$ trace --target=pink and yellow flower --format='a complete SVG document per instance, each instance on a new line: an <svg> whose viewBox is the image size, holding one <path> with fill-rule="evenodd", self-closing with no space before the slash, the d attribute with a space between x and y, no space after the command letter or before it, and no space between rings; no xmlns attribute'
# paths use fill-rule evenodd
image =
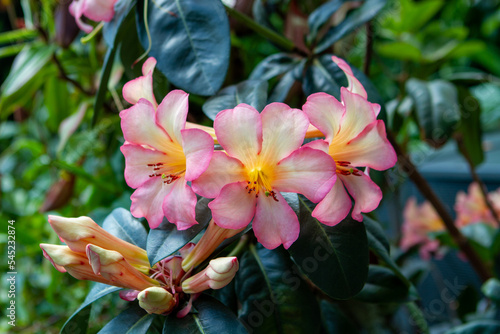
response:
<svg viewBox="0 0 500 334"><path fill-rule="evenodd" d="M126 160L125 177L127 184L136 190L131 197L132 202L131 213L136 217L146 217L151 229L159 226L165 216L169 222L176 224L178 230L184 230L197 223L195 217L196 196L192 189L187 185L187 181L192 181L205 171L212 157L214 143L212 137L200 129L185 129L186 118L188 111L188 94L180 90L176 90L169 93L163 100L156 110L151 101L141 98L130 108L125 110L120 113L122 128L126 142L121 148Z"/></svg>
<svg viewBox="0 0 500 334"><path fill-rule="evenodd" d="M416 199L413 197L407 201L404 211L404 221L402 227L402 237L400 242L400 246L404 252L414 246L420 245L419 250L420 257L426 260L430 258L431 254L436 252L439 247L439 241L430 238L429 233L441 231L445 229L443 222L430 203L426 201L418 207Z"/></svg>
<svg viewBox="0 0 500 334"><path fill-rule="evenodd" d="M470 184L467 193L461 191L457 193L455 205L455 209L457 216L455 222L458 227L462 227L474 223L485 223L497 228L497 224L490 210L487 205L479 185L475 182ZM489 199L492 203L495 210L500 217L500 189L496 192L492 192L488 194Z"/></svg>
<svg viewBox="0 0 500 334"><path fill-rule="evenodd" d="M225 229L241 229L253 221L253 229L258 241L267 248L271 249L283 244L286 249L298 238L300 226L297 217L280 192L291 192L304 194L307 198L316 203L324 197L335 181L335 166L333 161L327 154L310 148L300 148L309 125L308 117L301 110L293 109L282 103L272 103L264 108L261 114L249 105L241 104L232 109L222 111L216 117L214 127L217 139L226 152L215 151L206 171L192 183L193 189L202 196L216 199L209 204L215 223Z"/></svg>
<svg viewBox="0 0 500 334"><path fill-rule="evenodd" d="M114 15L114 6L117 0L74 0L71 4L69 8L71 14L75 17L77 24L81 29L87 33L89 33L93 30L92 26L87 24L82 21L81 17L84 16L94 21L104 21L108 22L111 21Z"/></svg>
<svg viewBox="0 0 500 334"><path fill-rule="evenodd" d="M341 102L331 95L324 93L317 93L309 96L303 109L309 117L311 124L318 128L325 136L325 140L317 140L310 143L305 146L321 150L329 154L336 162L337 181L323 200L318 204L313 212L313 216L323 223L332 226L343 220L348 214L352 206L351 199L347 192L352 196L355 202L352 214L353 219L362 221L362 212L369 212L377 208L382 198L382 193L380 189L370 178L367 173L369 168L380 170L385 170L395 165L397 158L394 150L386 138L385 126L382 120L377 120L377 116L380 110L380 105L367 102L367 94L364 88L354 75L348 64L340 58L332 57L333 61L343 70L347 77L349 84L347 88L341 87Z"/></svg>

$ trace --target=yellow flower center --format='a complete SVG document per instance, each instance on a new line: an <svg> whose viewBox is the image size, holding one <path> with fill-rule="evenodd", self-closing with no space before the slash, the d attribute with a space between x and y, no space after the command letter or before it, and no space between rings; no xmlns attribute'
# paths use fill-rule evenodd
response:
<svg viewBox="0 0 500 334"><path fill-rule="evenodd" d="M176 163L166 163L162 162L151 164L147 164L147 166L152 168L153 170L149 177L161 177L162 181L166 184L170 184L180 178L184 175L186 171L186 167L185 162L180 161Z"/></svg>
<svg viewBox="0 0 500 334"><path fill-rule="evenodd" d="M361 176L361 171L349 165L351 164L349 161L345 161L335 160L336 164L336 173L339 174L346 175L350 175Z"/></svg>
<svg viewBox="0 0 500 334"><path fill-rule="evenodd" d="M266 197L272 196L275 201L279 201L276 197L276 193L272 189L271 181L272 179L271 174L268 168L264 168L260 167L255 167L248 171L248 177L246 189L247 189L249 194L255 191L255 196L258 197L261 190Z"/></svg>

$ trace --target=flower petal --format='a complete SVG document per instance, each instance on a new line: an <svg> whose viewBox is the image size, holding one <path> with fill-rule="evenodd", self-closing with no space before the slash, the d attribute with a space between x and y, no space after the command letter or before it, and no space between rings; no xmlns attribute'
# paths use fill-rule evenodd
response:
<svg viewBox="0 0 500 334"><path fill-rule="evenodd" d="M155 150L147 149L137 145L125 144L120 148L125 158L125 180L130 187L135 189L151 178L150 175L154 172L152 167L147 165L155 164L168 159L167 155L161 152Z"/></svg>
<svg viewBox="0 0 500 334"><path fill-rule="evenodd" d="M214 123L214 127L218 141L230 156L237 158L245 165L252 164L261 150L262 146L262 125L261 116L255 108L245 104L240 104L233 109L224 110L219 113L215 119Z"/></svg>
<svg viewBox="0 0 500 334"><path fill-rule="evenodd" d="M350 91L363 97L366 99L367 95L366 91L363 86L359 81L354 75L350 66L342 59L332 55L332 59L345 74L347 77L349 84L347 89Z"/></svg>
<svg viewBox="0 0 500 334"><path fill-rule="evenodd" d="M355 203L352 213L353 220L362 221L363 219L361 212L371 212L377 208L382 198L382 192L378 186L365 174L361 172L361 176L351 175L346 176L342 175L337 175L342 181L350 194L354 199Z"/></svg>
<svg viewBox="0 0 500 334"><path fill-rule="evenodd" d="M329 152L329 143L326 141L322 139L317 139L319 140L315 140L303 145L302 147L308 147L313 149L322 151L323 152L328 154Z"/></svg>
<svg viewBox="0 0 500 334"><path fill-rule="evenodd" d="M223 152L215 151L207 168L197 179L193 180L192 185L194 191L203 197L214 198L218 196L222 188L227 184L244 181L246 176L244 166L239 160L231 157Z"/></svg>
<svg viewBox="0 0 500 334"><path fill-rule="evenodd" d="M281 103L272 103L265 107L261 114L262 124L263 146L260 154L262 160L273 164L288 156L295 150L299 148L303 142L307 130L309 125L309 120L306 114L302 111L298 109L291 109L288 105Z"/></svg>
<svg viewBox="0 0 500 334"><path fill-rule="evenodd" d="M340 131L333 139L332 144L341 143L345 143L352 139L362 132L365 127L376 120L376 115L374 111L374 105L361 96L350 92L346 88L342 87L341 90L342 101L345 106L345 112L342 118Z"/></svg>
<svg viewBox="0 0 500 334"><path fill-rule="evenodd" d="M345 110L345 107L334 97L325 93L316 93L309 96L303 107L303 111L307 114L312 125L318 128L325 136L325 138L329 143L338 132L340 128L341 120Z"/></svg>
<svg viewBox="0 0 500 334"><path fill-rule="evenodd" d="M81 18L83 16L88 0L82 0L78 1L74 1L70 4L69 9L71 15L75 17L76 22L79 28L85 32L88 33L92 32L93 28L94 27L90 25L83 22Z"/></svg>
<svg viewBox="0 0 500 334"><path fill-rule="evenodd" d="M124 99L131 104L135 104L142 98L146 99L153 105L155 109L158 107L153 91L153 75L154 69L156 65L156 60L154 57L150 57L144 63L142 69L143 76L139 77L128 82L124 86L122 92Z"/></svg>
<svg viewBox="0 0 500 334"><path fill-rule="evenodd" d="M195 215L195 208L197 200L196 196L192 189L187 185L184 177L182 177L172 183L173 187L169 194L165 198L162 205L163 212L168 221L176 225L178 230L184 230L196 224Z"/></svg>
<svg viewBox="0 0 500 334"><path fill-rule="evenodd" d="M381 120L376 120L370 124L357 136L346 144L342 149L335 153L333 153L334 158L340 161L349 161L352 166L367 166L377 170L384 170L393 167L397 161L397 156L392 146L387 139L384 122Z"/></svg>
<svg viewBox="0 0 500 334"><path fill-rule="evenodd" d="M185 127L186 119L188 112L188 94L181 90L174 90L167 94L159 106L157 112L157 122L167 133L172 140L182 144L182 138L180 132Z"/></svg>
<svg viewBox="0 0 500 334"><path fill-rule="evenodd" d="M251 221L255 214L257 199L253 193L249 194L245 188L246 183L242 182L238 182L229 184L223 187L217 198L208 205L212 211L213 220L220 227L228 229L240 229L248 225Z"/></svg>
<svg viewBox="0 0 500 334"><path fill-rule="evenodd" d="M336 178L336 167L332 158L324 152L307 147L302 147L294 152L284 159L279 162L275 169L273 185L277 190L284 192L291 192L304 194L310 200L315 203L323 199L330 190L335 182Z"/></svg>
<svg viewBox="0 0 500 334"><path fill-rule="evenodd" d="M333 226L337 224L347 217L352 206L352 202L345 189L342 180L338 176L335 183L324 199L316 206L312 213L312 216L322 223L329 226Z"/></svg>
<svg viewBox="0 0 500 334"><path fill-rule="evenodd" d="M186 160L186 170L185 177L187 181L192 181L200 176L208 167L214 151L214 143L212 137L207 133L199 129L181 129L182 144Z"/></svg>
<svg viewBox="0 0 500 334"><path fill-rule="evenodd" d="M114 15L114 6L117 0L87 0L84 10L84 15L90 19L94 21L104 21L108 22L111 21Z"/></svg>
<svg viewBox="0 0 500 334"><path fill-rule="evenodd" d="M132 203L131 210L132 215L137 218L145 217L148 223L151 228L157 228L163 220L164 214L162 208L162 204L165 198L171 190L173 186L162 182L161 178L151 178L139 187L131 196Z"/></svg>
<svg viewBox="0 0 500 334"><path fill-rule="evenodd" d="M257 199L257 207L253 224L253 229L256 237L261 244L268 249L273 249L282 244L286 250L297 240L300 230L300 225L297 216L280 193L278 191L275 196L278 202L271 196L259 196Z"/></svg>
<svg viewBox="0 0 500 334"><path fill-rule="evenodd" d="M137 104L127 109L120 112L122 130L126 141L132 144L141 145L147 145L163 152L170 152L174 146L167 134L162 128L155 123L155 111L151 103L145 99L141 99ZM182 151L180 146L178 150Z"/></svg>

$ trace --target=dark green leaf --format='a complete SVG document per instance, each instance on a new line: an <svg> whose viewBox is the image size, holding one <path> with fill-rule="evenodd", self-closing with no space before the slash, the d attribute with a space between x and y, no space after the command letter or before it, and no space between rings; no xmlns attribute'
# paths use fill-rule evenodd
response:
<svg viewBox="0 0 500 334"><path fill-rule="evenodd" d="M488 298L496 302L496 303L500 303L500 281L496 278L492 278L482 285L481 290L487 298Z"/></svg>
<svg viewBox="0 0 500 334"><path fill-rule="evenodd" d="M210 119L215 120L216 115L221 111L227 109L231 109L241 103L249 104L259 111L261 111L265 106L267 98L267 89L268 85L266 81L254 80L247 80L235 85L229 86L223 89L214 96L208 99L202 107L203 111Z"/></svg>
<svg viewBox="0 0 500 334"><path fill-rule="evenodd" d="M257 65L250 75L249 79L254 80L268 80L274 77L289 71L295 67L297 63L298 63L302 60L294 55L283 53L278 53L270 56L266 58Z"/></svg>
<svg viewBox="0 0 500 334"><path fill-rule="evenodd" d="M491 260L496 254L493 253L494 245L496 234L496 230L491 225L484 223L473 223L465 226L461 228L461 231L465 237L469 240L471 244L481 257L485 260Z"/></svg>
<svg viewBox="0 0 500 334"><path fill-rule="evenodd" d="M154 319L155 315L149 314L137 304L134 304L122 312L103 327L97 334L145 334L148 330L152 323Z"/></svg>
<svg viewBox="0 0 500 334"><path fill-rule="evenodd" d="M329 302L325 300L321 300L320 304L323 324L327 333L333 333L337 334L346 333L357 333L360 331L353 322L344 313L339 305Z"/></svg>
<svg viewBox="0 0 500 334"><path fill-rule="evenodd" d="M319 309L316 299L305 282L298 274L287 252L280 248L273 250L266 249L259 244L250 247L250 251L246 252L241 258L239 271L235 279L235 290L241 305L239 312L239 319L254 333L318 333L320 329L320 322Z"/></svg>
<svg viewBox="0 0 500 334"><path fill-rule="evenodd" d="M177 251L190 241L203 230L208 223L211 217L211 213L208 207L209 200L205 198L201 198L197 203L196 208L196 218L197 224L186 230L179 231L175 225L164 219L162 224L156 229L151 229L147 239L147 252L150 263L153 265L159 261Z"/></svg>
<svg viewBox="0 0 500 334"><path fill-rule="evenodd" d="M178 334L211 334L234 333L248 333L243 325L239 322L234 313L220 302L212 297L203 294L192 304L198 313L191 313L183 318L176 318L174 313L165 318L163 330L163 334L169 334L173 333Z"/></svg>
<svg viewBox="0 0 500 334"><path fill-rule="evenodd" d="M301 80L303 70L306 60L303 60L298 63L290 70L286 73L282 77L278 83L274 88L271 94L268 99L268 103L275 102L283 102L287 97L291 88L296 81Z"/></svg>
<svg viewBox="0 0 500 334"><path fill-rule="evenodd" d="M333 14L338 10L345 1L341 0L332 0L327 2L320 6L311 13L308 18L309 34L307 37L308 42L311 43L316 38L319 31L328 21Z"/></svg>
<svg viewBox="0 0 500 334"><path fill-rule="evenodd" d="M31 39L35 37L39 34L37 30L25 29L17 29L16 30L8 31L0 33L0 44L12 43L18 41L26 40Z"/></svg>
<svg viewBox="0 0 500 334"><path fill-rule="evenodd" d="M407 92L414 101L416 115L422 135L427 143L435 147L439 147L445 144L450 137L460 117L460 111L458 105L458 97L456 88L449 81L437 80L427 82L412 78L407 81L406 88Z"/></svg>
<svg viewBox="0 0 500 334"><path fill-rule="evenodd" d="M481 107L477 99L473 97L469 90L463 87L459 87L458 92L461 116L457 131L460 137L461 142L458 146L461 153L475 166L476 166L483 162L484 158L484 154L482 146L481 108Z"/></svg>
<svg viewBox="0 0 500 334"><path fill-rule="evenodd" d="M91 310L91 304L95 301L104 296L110 293L120 290L121 288L108 285L100 283L95 283L88 294L81 306L71 316L66 322L61 329L60 334L74 334L78 332L85 333L88 326L88 322Z"/></svg>
<svg viewBox="0 0 500 334"><path fill-rule="evenodd" d="M320 53L325 50L337 41L341 39L354 30L371 19L384 7L386 0L367 0L362 6L352 11L348 15L344 21L334 27L330 28L314 50L315 54Z"/></svg>
<svg viewBox="0 0 500 334"><path fill-rule="evenodd" d="M129 211L123 208L116 208L105 219L102 226L108 232L121 239L144 249L146 249L147 233L143 225L136 219L132 215Z"/></svg>
<svg viewBox="0 0 500 334"><path fill-rule="evenodd" d="M135 5L136 0L118 0L115 4L114 8L115 12L111 21L104 24L103 31L103 36L106 43L110 49L116 45L117 39L116 39L120 29L125 20L129 20L133 19L133 16L129 16L130 11L132 10ZM121 37L125 37L122 34Z"/></svg>
<svg viewBox="0 0 500 334"><path fill-rule="evenodd" d="M300 197L300 210L299 214L300 230L299 238L288 250L292 256L294 261L305 275L316 285L332 298L341 299L347 299L357 294L362 288L366 280L368 272L368 243L365 228L362 222L355 221L349 216L337 225L332 227L321 224L311 216L312 210L302 197Z"/></svg>
<svg viewBox="0 0 500 334"><path fill-rule="evenodd" d="M409 288L405 281L401 280L400 277L396 276L393 271L387 268L375 265L369 265L368 279L361 292L354 297L357 299L365 302L378 303L402 303L418 299L416 289L412 286Z"/></svg>
<svg viewBox="0 0 500 334"><path fill-rule="evenodd" d="M152 41L150 55L157 59L157 68L175 85L187 91L201 95L212 95L216 93L223 83L229 62L230 40L230 35L228 19L223 4L218 0L195 1L191 0L161 0L148 2L148 23ZM148 48L148 42L143 15L143 3L139 1L137 14L139 37L144 48Z"/></svg>
<svg viewBox="0 0 500 334"><path fill-rule="evenodd" d="M500 322L493 320L478 320L456 327L446 332L446 334L496 334L500 332Z"/></svg>

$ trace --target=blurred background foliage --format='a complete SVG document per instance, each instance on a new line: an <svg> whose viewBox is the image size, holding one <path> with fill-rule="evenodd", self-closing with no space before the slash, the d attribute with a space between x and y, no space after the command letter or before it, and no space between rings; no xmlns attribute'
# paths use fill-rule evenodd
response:
<svg viewBox="0 0 500 334"><path fill-rule="evenodd" d="M294 107L301 107L310 93L324 91L338 96L338 87L344 84L336 69L329 68L331 53L342 57L370 77L371 82L357 69L372 101L385 105L383 116L404 150L411 153L424 147L428 152L441 147L450 139L458 140L473 167L484 162L482 135L500 131L500 9L498 0L456 0L348 1L238 0L234 8L226 7L230 20L230 56L226 75L212 91L191 93L189 121L208 125L224 103L216 97L236 91L249 95L253 92L264 97L260 102L283 101ZM130 190L123 179L124 160L119 148L123 140L118 112L128 105L121 97L121 89L124 83L140 75L140 64L130 66L144 51L144 32L135 29L136 17L120 16L128 25L119 26L128 36L114 49L117 27L109 26L85 43L68 9L68 1L3 0L0 5L0 79L2 83L0 101L0 216L1 272L6 273L7 220L16 220L17 328L9 328L3 315L0 321L0 329L31 333L55 333L84 299L90 285L57 271L43 258L38 243L59 243L47 221L47 213L70 217L87 215L100 222L115 207L130 208ZM367 332L374 332L381 320L390 332L392 309L357 300L345 302L344 309L357 310L355 321L366 323ZM115 314L119 303L115 298L107 297L93 312L95 316L89 331L96 332ZM292 43L269 40L252 30L234 11L242 13ZM157 98L176 87L156 70L154 82ZM325 325L329 332L345 332L353 328L352 319ZM338 318L338 310L323 300L322 316ZM7 283L2 275L2 291L6 291ZM393 231L393 244L397 243L398 233ZM0 300L5 303L8 297L2 293ZM409 314L419 314L409 306ZM442 107L450 101L455 107ZM217 93L221 85L227 90ZM244 261L255 261L245 256Z"/></svg>

